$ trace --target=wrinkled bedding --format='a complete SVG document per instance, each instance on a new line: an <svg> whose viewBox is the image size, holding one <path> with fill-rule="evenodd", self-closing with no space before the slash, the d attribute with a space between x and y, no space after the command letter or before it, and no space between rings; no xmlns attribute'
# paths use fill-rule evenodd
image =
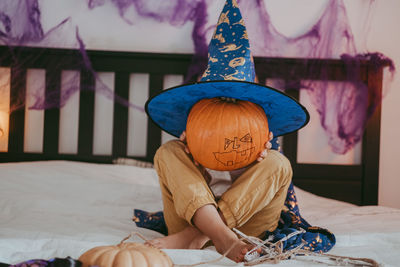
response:
<svg viewBox="0 0 400 267"><path fill-rule="evenodd" d="M131 232L139 232L148 239L163 236L157 232L137 227L132 220L134 208L150 211L162 211L162 205L157 176L154 169L123 165L97 164L66 161L43 161L41 162L9 163L0 163L0 262L12 264L31 259L46 259L69 256L76 259L85 251L95 246L116 244ZM360 207L350 204L317 196L296 187L297 196L302 216L311 224L327 228L336 235L336 246L328 253L337 255L372 258L383 266L400 266L400 210L381 206L368 206ZM216 259L219 255L213 247L203 250L164 250L176 264L189 264ZM309 266L316 263L306 260L288 260L280 262L277 266ZM207 266L237 266L232 261L225 259ZM144 242L139 237L133 237L132 242ZM259 266L269 266L267 263Z"/></svg>

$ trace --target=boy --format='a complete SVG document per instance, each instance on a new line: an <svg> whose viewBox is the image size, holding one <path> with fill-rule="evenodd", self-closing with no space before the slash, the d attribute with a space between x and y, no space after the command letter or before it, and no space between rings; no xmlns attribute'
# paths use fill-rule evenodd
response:
<svg viewBox="0 0 400 267"><path fill-rule="evenodd" d="M243 168L227 172L218 172L204 168L195 161L186 145L185 129L188 116L193 105L202 99L219 97L253 102L263 109L268 119L269 131L278 136L298 130L308 123L309 115L305 108L295 100L280 91L255 82L254 64L250 51L250 47L246 29L237 4L235 0L227 0L221 14L213 37L209 46L209 60L207 69L198 83L182 85L162 92L146 102L146 111L152 121L165 131L177 137L180 136L180 140L170 141L159 148L154 158L155 167L158 172L164 207L164 217L168 230L168 236L150 241L152 245L161 248L188 248L201 249L208 240L212 241L217 251L238 262L244 260L244 256L252 247L239 239L231 229L236 228L247 235L260 237L267 231L273 231L277 226L292 176L292 170L289 162L279 151L271 150L270 141L265 146L266 150L260 153L258 160ZM222 183L214 183L221 175L229 179L224 179L226 186L221 190L217 187ZM272 141L272 134L264 139Z"/></svg>
<svg viewBox="0 0 400 267"><path fill-rule="evenodd" d="M169 234L168 236L150 241L149 243L159 248L180 249L201 249L210 239L219 253L223 254L230 250L226 256L237 262L244 261L244 255L253 247L240 240L231 229L236 228L248 235L261 237L267 231L273 231L277 226L292 176L291 164L279 151L271 150L271 142L266 143L266 149L260 155L256 162L247 167L229 172L233 183L221 196L215 195L210 186L213 178L206 169L193 160L185 143L185 131L178 140L169 142L160 147L154 159L155 167L159 176L164 206L164 216ZM269 139L273 138L271 133Z"/></svg>

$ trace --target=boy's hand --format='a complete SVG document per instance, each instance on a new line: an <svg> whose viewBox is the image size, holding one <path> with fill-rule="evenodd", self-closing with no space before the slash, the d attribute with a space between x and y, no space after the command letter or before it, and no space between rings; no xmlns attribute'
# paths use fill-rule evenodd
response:
<svg viewBox="0 0 400 267"><path fill-rule="evenodd" d="M265 143L265 148L264 150L260 152L259 157L257 159L258 162L262 161L267 155L268 154L268 150L270 150L272 146L271 142L270 142L273 138L273 133L271 132L269 132L269 141Z"/></svg>
<svg viewBox="0 0 400 267"><path fill-rule="evenodd" d="M190 152L190 151L187 145L186 138L186 131L183 131L179 138L181 142L183 142L185 146L185 152L191 157L193 161L196 166L199 166L199 163L195 160L194 159Z"/></svg>

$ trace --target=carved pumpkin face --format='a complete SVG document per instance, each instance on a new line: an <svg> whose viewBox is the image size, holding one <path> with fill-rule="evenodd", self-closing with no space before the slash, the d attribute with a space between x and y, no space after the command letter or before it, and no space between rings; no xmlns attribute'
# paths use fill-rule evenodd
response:
<svg viewBox="0 0 400 267"><path fill-rule="evenodd" d="M269 133L267 118L263 109L257 105L248 101L236 100L229 100L218 98L204 99L195 104L189 114L186 129L187 143L193 158L205 167L215 170L232 170L244 167L255 161L267 142Z"/></svg>

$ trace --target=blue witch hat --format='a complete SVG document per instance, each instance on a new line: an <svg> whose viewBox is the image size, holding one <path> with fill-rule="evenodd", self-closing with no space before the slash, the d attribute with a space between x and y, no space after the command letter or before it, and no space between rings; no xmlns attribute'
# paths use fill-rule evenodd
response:
<svg viewBox="0 0 400 267"><path fill-rule="evenodd" d="M224 7L208 49L208 66L199 82L179 86L168 89L153 97L146 102L146 112L156 125L170 134L177 137L186 129L187 118L192 106L201 99L219 97L231 98L253 102L263 108L268 118L269 130L273 132L275 137L295 131L305 126L309 120L309 115L306 109L294 99L278 90L264 85L255 83L255 72L253 59L250 50L250 46L245 25L238 6L235 0L227 0Z"/></svg>

